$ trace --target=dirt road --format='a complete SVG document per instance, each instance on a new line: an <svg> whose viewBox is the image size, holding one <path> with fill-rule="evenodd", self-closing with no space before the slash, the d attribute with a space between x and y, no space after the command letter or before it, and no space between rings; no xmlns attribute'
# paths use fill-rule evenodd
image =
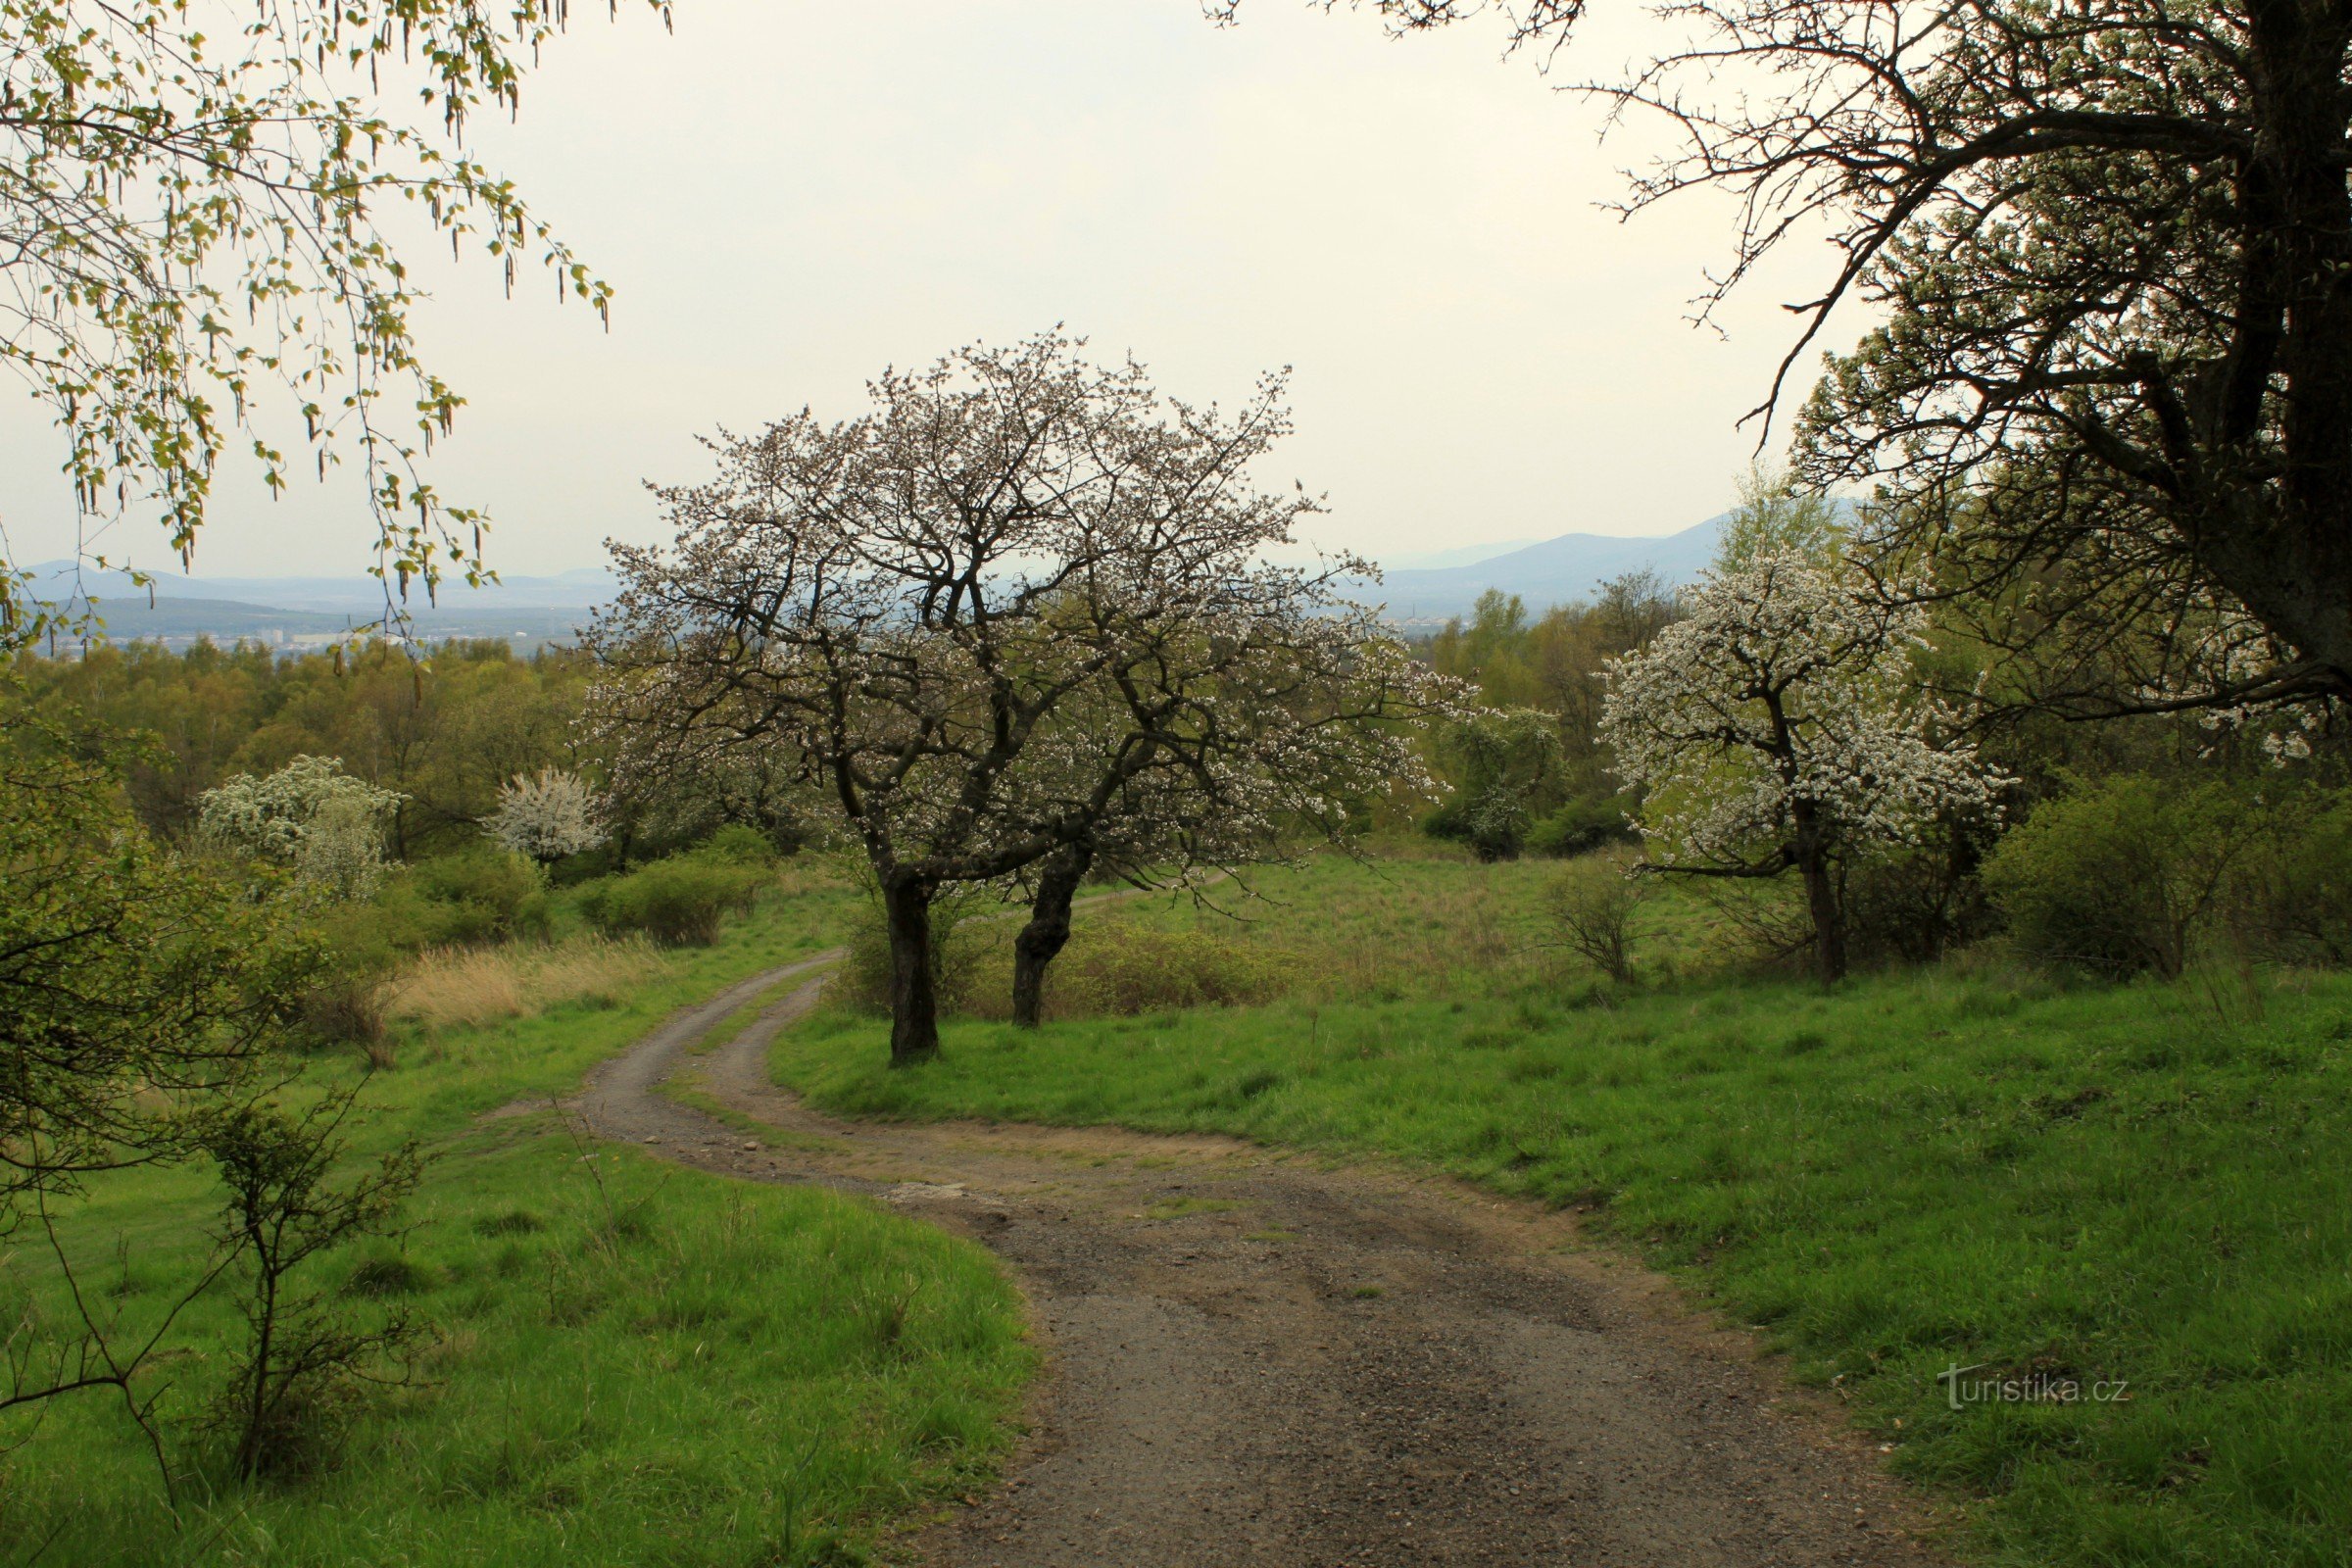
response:
<svg viewBox="0 0 2352 1568"><path fill-rule="evenodd" d="M575 1104L596 1130L696 1167L758 1180L825 1182L869 1195L974 1237L1007 1261L1026 1292L1049 1365L1032 1439L1004 1490L943 1522L921 1543L931 1561L959 1568L1414 1568L1457 1564L1605 1568L1935 1562L1910 1535L1921 1515L1866 1449L1756 1362L1744 1337L1713 1330L1682 1310L1654 1276L1572 1246L1568 1221L1446 1183L1372 1168L1338 1169L1231 1141L976 1124L851 1124L815 1116L766 1081L765 1046L814 1002L825 958L753 978L673 1021L592 1076ZM709 1055L689 1049L730 1012L795 973L809 981ZM655 1091L669 1076L773 1130L758 1139Z"/></svg>

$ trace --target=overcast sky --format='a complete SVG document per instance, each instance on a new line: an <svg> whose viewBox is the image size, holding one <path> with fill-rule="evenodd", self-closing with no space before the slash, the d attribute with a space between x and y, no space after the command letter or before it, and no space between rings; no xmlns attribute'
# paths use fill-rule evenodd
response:
<svg viewBox="0 0 2352 1568"><path fill-rule="evenodd" d="M491 269L429 271L437 295L419 318L426 357L470 403L431 472L450 499L493 512L493 564L514 574L599 564L606 535L651 540L662 531L641 481L700 478L699 430L748 427L800 406L854 414L867 374L979 338L1007 340L1061 320L1108 359L1133 350L1170 391L1194 401L1240 397L1262 367L1292 365L1298 433L1261 475L1329 493L1319 537L1380 557L1565 532L1664 533L1722 510L1754 443L1734 421L1758 396L1790 329L1779 304L1816 279L1821 256L1793 257L1721 318L1728 337L1688 324L1689 302L1726 251L1726 212L1702 200L1622 223L1599 208L1645 150L1640 131L1597 142L1598 110L1558 92L1490 25L1392 41L1368 15L1253 0L1240 27L1212 28L1194 0L901 0L888 6L777 0L678 0L676 29L589 7L527 85L519 123L483 127L478 144L620 291L611 332L531 283L508 302ZM198 552L198 575L357 569L368 532L350 491L302 482L280 503L232 477ZM0 393L0 514L24 562L69 553L73 530L45 413L29 400ZM1611 71L1639 44L1636 33L1590 31L1566 73ZM151 567L169 560L151 531L106 542Z"/></svg>

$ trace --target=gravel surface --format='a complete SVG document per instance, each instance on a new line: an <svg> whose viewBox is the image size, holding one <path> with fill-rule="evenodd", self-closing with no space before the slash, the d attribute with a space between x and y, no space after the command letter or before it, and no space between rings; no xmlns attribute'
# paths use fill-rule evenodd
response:
<svg viewBox="0 0 2352 1568"><path fill-rule="evenodd" d="M572 1105L601 1136L640 1143L680 1163L752 1180L823 1182L870 1196L972 1237L1004 1258L1024 1290L1049 1365L1007 1485L936 1523L914 1545L925 1561L961 1568L1423 1568L1443 1564L1611 1568L1940 1562L1918 1539L1927 1515L1815 1396L1790 1390L1746 1339L1690 1314L1658 1277L1576 1242L1571 1218L1377 1165L1339 1167L1228 1140L1001 1125L847 1123L814 1115L766 1080L766 1045L814 1002L828 956L755 977L678 1017L593 1074ZM799 973L809 979L716 1052L690 1054L701 1035L770 986ZM757 1136L656 1092L670 1076L761 1125Z"/></svg>

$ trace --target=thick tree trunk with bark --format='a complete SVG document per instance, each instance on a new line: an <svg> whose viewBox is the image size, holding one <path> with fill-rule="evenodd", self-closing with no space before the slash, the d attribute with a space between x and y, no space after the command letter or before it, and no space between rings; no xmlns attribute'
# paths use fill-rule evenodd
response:
<svg viewBox="0 0 2352 1568"><path fill-rule="evenodd" d="M1072 846L1054 853L1041 868L1029 919L1015 939L1012 990L1012 1018L1016 1024L1034 1028L1040 1021L1043 986L1048 968L1069 940L1073 899L1093 861L1093 851Z"/></svg>
<svg viewBox="0 0 2352 1568"><path fill-rule="evenodd" d="M891 962L889 998L892 1017L891 1055L893 1066L926 1060L938 1054L937 1006L930 914L935 889L920 881L886 882L883 891Z"/></svg>
<svg viewBox="0 0 2352 1568"><path fill-rule="evenodd" d="M1843 912L1818 817L1818 808L1810 801L1798 800L1790 807L1796 833L1792 856L1803 882L1814 931L1815 966L1818 978L1826 985L1843 978L1847 966Z"/></svg>

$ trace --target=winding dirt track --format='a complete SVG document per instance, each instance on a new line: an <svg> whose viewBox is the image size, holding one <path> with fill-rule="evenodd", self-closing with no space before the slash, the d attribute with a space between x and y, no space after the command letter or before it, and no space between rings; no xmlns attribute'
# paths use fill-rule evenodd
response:
<svg viewBox="0 0 2352 1568"><path fill-rule="evenodd" d="M1656 1277L1575 1246L1568 1220L1457 1186L1372 1167L1339 1168L1227 1140L978 1124L850 1124L816 1116L766 1080L765 1046L813 1004L831 955L752 978L678 1017L593 1074L573 1105L601 1136L645 1144L681 1164L754 1180L823 1183L867 1195L973 1237L1006 1260L1025 1291L1050 1369L1033 1412L1036 1430L1003 1490L942 1521L917 1543L928 1561L964 1568L1419 1568L1442 1564L1691 1568L1708 1565L1920 1564L1940 1560L1914 1539L1922 1512L1818 1406L1785 1388L1744 1340L1687 1314ZM797 974L808 979L720 1049L697 1057L687 1048L764 989ZM758 1139L655 1091L672 1077L769 1128Z"/></svg>

